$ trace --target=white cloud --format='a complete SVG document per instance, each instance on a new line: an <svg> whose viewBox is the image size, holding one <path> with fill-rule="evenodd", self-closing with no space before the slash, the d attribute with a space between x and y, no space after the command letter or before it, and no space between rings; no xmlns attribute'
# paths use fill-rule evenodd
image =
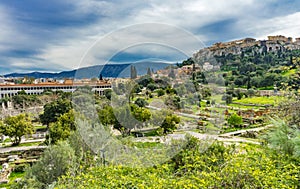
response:
<svg viewBox="0 0 300 189"><path fill-rule="evenodd" d="M43 28L31 28L24 23L20 23L13 19L12 13L6 8L0 7L0 52L14 48L37 49L42 53L34 55L33 59L28 58L24 59L15 57L7 60L17 67L24 67L28 66L45 67L50 70L65 69L73 69L81 66L92 65L96 63L103 64L107 60L115 53L136 44L143 42L161 43L178 49L189 55L204 46L198 43L197 38L205 42L212 40L209 33L201 33L201 29L207 25L225 20L232 20L236 22L228 32L237 33L246 37L251 33L251 37L264 38L270 34L282 34L297 37L300 27L297 22L300 18L300 13L289 13L288 10L281 10L285 13L277 17L269 18L264 15L273 8L269 6L274 0L267 0L262 2L258 0L230 1L226 0L196 0L176 1L172 0L128 1L123 0L113 1L79 0L73 3L77 7L69 16L73 15L80 18L80 15L92 14L96 19L91 23L83 26L73 26L63 27L53 31L48 31L52 36L40 36L34 35L36 29L43 30ZM150 23L156 23L171 24L170 28L157 25L144 25L144 27L130 27L135 24ZM80 60L86 52L98 39L99 41L89 53L85 60L84 65L80 65ZM146 52L142 49L134 48L129 48L126 52L133 53L141 53ZM183 37L184 29L191 31L191 38L187 39ZM172 24L183 32L176 32L172 31ZM160 49L161 54L166 54L169 52ZM125 27L132 28L128 30L121 29ZM223 31L213 31L217 34ZM191 41L194 36L194 43ZM40 59L40 61L35 60L34 58ZM26 30L34 30L29 32Z"/></svg>
<svg viewBox="0 0 300 189"><path fill-rule="evenodd" d="M0 6L0 42L0 52L9 48L9 44L13 38L17 36L16 30L15 29L12 23L12 21L8 13L7 12L4 8Z"/></svg>
<svg viewBox="0 0 300 189"><path fill-rule="evenodd" d="M295 13L284 16L280 16L264 20L257 20L255 23L254 21L241 23L241 24L246 25L248 25L248 31L253 32L255 36L259 39L266 39L267 34L268 35L285 35L288 37L299 37L300 35L299 30L300 32L300 23L298 22L300 19L300 12Z"/></svg>

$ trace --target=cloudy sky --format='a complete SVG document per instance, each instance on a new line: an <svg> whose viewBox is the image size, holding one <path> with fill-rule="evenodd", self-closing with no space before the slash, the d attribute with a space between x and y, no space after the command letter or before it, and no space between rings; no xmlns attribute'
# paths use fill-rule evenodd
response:
<svg viewBox="0 0 300 189"><path fill-rule="evenodd" d="M275 35L280 34L293 37L300 37L300 1L294 0L277 1L273 0L187 0L183 1L169 0L129 0L112 0L108 1L92 0L53 0L49 1L39 0L9 0L0 2L0 74L15 72L42 71L56 71L69 70L84 66L109 63L133 62L147 59L171 62L179 62L198 50L219 41L227 41L247 37L252 37L263 40L268 35Z"/></svg>

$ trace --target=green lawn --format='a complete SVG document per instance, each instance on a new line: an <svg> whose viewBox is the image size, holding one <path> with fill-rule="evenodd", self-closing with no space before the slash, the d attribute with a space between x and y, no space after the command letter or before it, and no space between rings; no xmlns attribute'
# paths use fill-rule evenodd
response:
<svg viewBox="0 0 300 189"><path fill-rule="evenodd" d="M29 146L37 146L41 144L42 143L44 142L33 142L29 143L22 143L15 147ZM9 144L2 143L3 146L1 146L5 148L6 147L10 147L13 145L7 145Z"/></svg>
<svg viewBox="0 0 300 189"><path fill-rule="evenodd" d="M10 188L10 186L14 183L15 179L24 177L25 173L26 172L12 172L9 177L9 182L6 184L0 184L0 188Z"/></svg>
<svg viewBox="0 0 300 189"><path fill-rule="evenodd" d="M229 104L229 106L236 108L243 109L241 110L254 109L259 109L262 107L260 106L246 106L238 104Z"/></svg>
<svg viewBox="0 0 300 189"><path fill-rule="evenodd" d="M251 104L268 105L266 104L273 105L277 105L281 102L288 99L284 98L286 97L278 96L273 96L269 97L258 97L246 98L238 100L233 101L237 103L247 104Z"/></svg>
<svg viewBox="0 0 300 189"><path fill-rule="evenodd" d="M282 76L288 77L289 76L295 74L297 70L295 69L290 69L292 70L288 70L282 73Z"/></svg>
<svg viewBox="0 0 300 189"><path fill-rule="evenodd" d="M35 130L42 130L47 128L47 126L45 125L36 125L34 126Z"/></svg>
<svg viewBox="0 0 300 189"><path fill-rule="evenodd" d="M161 148L165 145L159 142L135 142L134 145L138 148Z"/></svg>
<svg viewBox="0 0 300 189"><path fill-rule="evenodd" d="M22 143L18 145L19 147L24 146L37 146L41 144L42 143L44 142L33 142L31 143Z"/></svg>
<svg viewBox="0 0 300 189"><path fill-rule="evenodd" d="M224 101L222 101L222 96L224 95L215 95L211 97L211 101L214 100L215 100L216 103L220 103L219 104L224 103Z"/></svg>

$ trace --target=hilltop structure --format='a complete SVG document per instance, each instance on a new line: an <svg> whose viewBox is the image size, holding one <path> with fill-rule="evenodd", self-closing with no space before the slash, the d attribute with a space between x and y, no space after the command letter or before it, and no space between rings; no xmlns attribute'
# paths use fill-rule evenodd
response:
<svg viewBox="0 0 300 189"><path fill-rule="evenodd" d="M219 42L214 44L210 47L205 48L200 50L196 53L193 55L194 59L198 62L204 61L202 57L212 57L216 55L219 56L230 54L240 54L246 49L250 47L254 47L258 49L259 52L276 52L280 51L283 52L287 50L291 50L300 49L300 36L299 38L295 38L295 42L292 37L286 37L282 35L277 35L275 36L268 36L268 40L257 40L253 38L246 38L238 40L236 40L228 42Z"/></svg>

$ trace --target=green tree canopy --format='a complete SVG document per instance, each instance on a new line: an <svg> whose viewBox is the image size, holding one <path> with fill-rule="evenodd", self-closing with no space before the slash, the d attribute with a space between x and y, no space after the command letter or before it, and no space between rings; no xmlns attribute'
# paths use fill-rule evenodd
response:
<svg viewBox="0 0 300 189"><path fill-rule="evenodd" d="M60 116L56 122L50 124L49 128L49 132L48 139L50 136L51 144L53 143L54 144L61 140L63 140L67 139L70 135L72 131L76 130L75 121L74 111L72 110L70 110L70 111Z"/></svg>
<svg viewBox="0 0 300 189"><path fill-rule="evenodd" d="M138 106L140 107L144 107L149 104L148 103L144 98L143 98L137 98L134 103Z"/></svg>
<svg viewBox="0 0 300 189"><path fill-rule="evenodd" d="M71 104L70 100L66 99L59 99L57 100L52 102L45 105L44 106L44 111L40 116L40 120L42 124L48 125L51 123L56 122L59 117L65 113L66 113L71 110Z"/></svg>
<svg viewBox="0 0 300 189"><path fill-rule="evenodd" d="M60 142L56 145L51 146L47 149L45 151L39 161L36 163L26 172L25 177L15 188L48 188L53 182L57 181L59 177L65 174L75 162L76 158L74 149L70 145L70 144L65 141Z"/></svg>
<svg viewBox="0 0 300 189"><path fill-rule="evenodd" d="M4 119L4 121L0 123L0 133L1 133L11 138L14 145L18 145L21 141L22 136L26 135L27 134L32 134L34 130L34 128L32 124L29 116L24 114L18 114L20 115L8 117Z"/></svg>
<svg viewBox="0 0 300 189"><path fill-rule="evenodd" d="M166 134L172 132L177 128L177 124L181 123L180 122L180 117L179 117L175 115L170 114L168 115L167 115L161 126L162 130L163 128L163 133Z"/></svg>
<svg viewBox="0 0 300 189"><path fill-rule="evenodd" d="M112 90L110 89L105 89L104 92L105 97L109 100L111 100L112 94Z"/></svg>

